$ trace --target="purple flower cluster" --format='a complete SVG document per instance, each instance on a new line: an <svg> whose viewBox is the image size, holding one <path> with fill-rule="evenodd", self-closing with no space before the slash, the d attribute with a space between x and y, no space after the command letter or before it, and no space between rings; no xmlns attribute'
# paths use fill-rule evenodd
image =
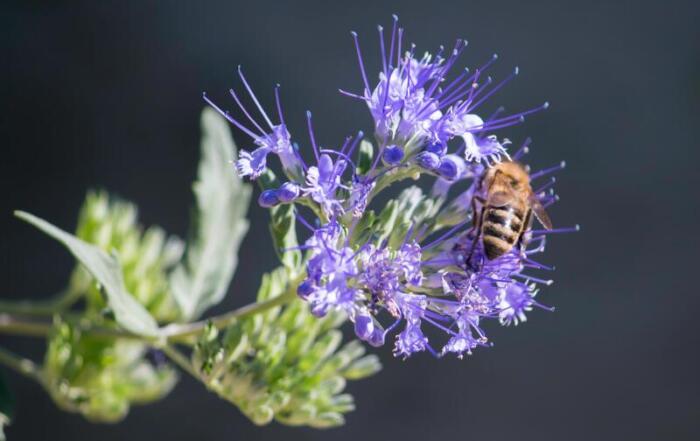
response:
<svg viewBox="0 0 700 441"><path fill-rule="evenodd" d="M528 141L511 157L506 149L510 141L498 138L492 131L523 122L526 115L545 109L547 105L503 117L501 107L485 119L474 113L495 93L517 74L517 69L503 81L495 83L485 73L498 57L494 56L479 68L449 75L466 47L466 42L458 39L452 50L416 57L414 44L404 49L404 32L395 16L387 45L383 28L379 27L381 67L376 85L370 85L357 34L352 33L364 87L361 93L340 92L366 102L373 119L376 144L369 150L361 132L349 137L337 148L324 148L317 144L310 111L306 118L313 162L304 161L285 124L277 87L274 92L279 123L272 123L239 68L239 78L265 123L261 124L248 112L234 91L230 91L248 125L243 124L205 98L233 124L252 138L256 147L253 151L242 150L235 164L239 174L255 180L268 170L268 155L276 155L288 180L277 187L264 190L258 200L263 207L294 203L298 220L311 231L308 241L298 248L305 252L305 277L296 290L315 315L323 316L331 310L343 310L354 324L357 337L375 346L383 345L388 335L395 335L394 354L401 358L426 350L436 356L471 354L476 347L491 345L481 325L490 318L506 326L524 321L532 307L547 308L534 299L540 286L552 283L523 271L553 269L532 259L545 248L546 235L574 229L542 230L528 229L520 243L498 258L488 260L477 230L469 220L479 215L471 210L474 196L486 197L479 181L486 169L503 160L519 160L528 150ZM415 200L394 200L378 214L370 208L376 194L403 179L423 175L438 177L431 193ZM558 200L552 191L553 178L533 192L544 208ZM423 333L426 325L445 332L445 340L439 347ZM450 188L465 182L459 195L449 203ZM564 167L555 167L530 175L534 180ZM306 210L317 219L310 223L301 210ZM433 209L419 212L421 200Z"/></svg>
<svg viewBox="0 0 700 441"><path fill-rule="evenodd" d="M505 147L510 142L506 139L500 140L491 131L523 122L525 116L548 107L547 103L535 108L505 116L500 115L504 109L499 109L485 120L475 113L488 99L516 76L519 71L516 67L512 74L495 85L486 73L498 57L494 55L491 59L473 71L466 69L449 82L447 78L468 44L465 40L458 39L450 52L441 47L436 56L426 53L420 58L415 55L416 47L411 43L409 50L402 54L404 30L398 26L398 18L394 16L388 53L386 49L383 27L378 27L379 33L382 69L379 75L379 82L373 87L369 82L357 34L352 33L364 86L361 95L341 90L343 94L366 102L374 119L376 135L383 147L400 145L409 154L424 148L426 144L434 144L436 149L428 150L441 156L436 150L445 150L448 142L455 138L462 138L463 150L467 161L497 161L508 156Z"/></svg>

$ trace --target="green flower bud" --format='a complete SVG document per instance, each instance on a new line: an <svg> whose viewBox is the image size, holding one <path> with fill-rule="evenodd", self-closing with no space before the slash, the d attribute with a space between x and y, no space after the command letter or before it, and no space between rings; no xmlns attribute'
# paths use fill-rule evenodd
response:
<svg viewBox="0 0 700 441"><path fill-rule="evenodd" d="M64 322L57 322L50 337L44 365L45 386L57 405L67 411L80 413L88 419L97 422L116 422L124 418L133 404L146 403L160 399L170 391L176 382L176 372L169 367L154 365L145 358L146 348L143 344L134 341L118 340L83 335L77 327Z"/></svg>
<svg viewBox="0 0 700 441"><path fill-rule="evenodd" d="M85 241L96 245L108 252L115 252L118 256L123 269L124 282L127 290L160 322L172 322L181 316L170 292L167 280L167 271L178 261L183 249L182 242L176 238L167 239L164 231L157 227L151 227L142 234L142 228L137 223L137 209L133 204L110 198L106 192L89 192L80 213L76 236ZM71 280L71 291L86 292L88 312L98 312L106 306L101 294L83 267L76 267Z"/></svg>
<svg viewBox="0 0 700 441"><path fill-rule="evenodd" d="M290 303L261 314L241 319L220 333L208 326L193 350L193 362L207 387L235 405L256 424L266 424L274 419L284 424L317 427L332 427L344 423L343 414L354 409L353 397L343 393L347 379L363 378L377 371L379 367L378 359L373 356L361 358L365 352L364 346L355 340L339 348L343 338L339 328L346 318L341 314L330 314L320 319L311 315L305 302L295 299ZM282 268L264 277L257 299L265 301L297 288L288 279L286 269Z"/></svg>
<svg viewBox="0 0 700 441"><path fill-rule="evenodd" d="M376 355L368 355L355 361L346 369L342 371L344 377L350 380L358 380L376 374L381 368L381 363Z"/></svg>

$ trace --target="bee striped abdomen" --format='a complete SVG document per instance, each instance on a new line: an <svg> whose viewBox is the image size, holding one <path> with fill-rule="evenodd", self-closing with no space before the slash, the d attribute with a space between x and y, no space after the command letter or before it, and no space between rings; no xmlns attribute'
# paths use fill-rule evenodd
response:
<svg viewBox="0 0 700 441"><path fill-rule="evenodd" d="M500 207L486 207L482 228L482 239L486 256L490 260L497 258L508 252L515 244L518 240L522 232L523 223L522 214L512 206L507 205Z"/></svg>

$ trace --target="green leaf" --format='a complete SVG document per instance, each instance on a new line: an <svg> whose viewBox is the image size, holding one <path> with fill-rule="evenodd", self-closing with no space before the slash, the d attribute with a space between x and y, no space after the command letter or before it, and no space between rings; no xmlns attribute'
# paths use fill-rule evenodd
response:
<svg viewBox="0 0 700 441"><path fill-rule="evenodd" d="M276 250L280 259L284 266L294 271L300 266L302 258L300 250L292 249L298 246L298 242L295 228L296 222L294 205L280 205L271 209L271 219L270 228Z"/></svg>
<svg viewBox="0 0 700 441"><path fill-rule="evenodd" d="M372 143L366 140L362 140L359 147L359 156L357 164L357 169L358 174L362 175L367 173L371 167L374 152Z"/></svg>
<svg viewBox="0 0 700 441"><path fill-rule="evenodd" d="M238 249L249 227L246 216L251 194L251 185L244 184L230 165L230 161L236 157L236 151L226 120L212 109L206 108L201 117L203 136L201 144L201 158L198 170L198 178L193 187L196 199L196 211L194 217L195 229L189 241L184 261L173 271L170 278L171 288L184 317L189 319L198 317L208 308L219 303L225 296L238 262Z"/></svg>
<svg viewBox="0 0 700 441"><path fill-rule="evenodd" d="M106 295L108 304L112 311L118 324L125 329L139 335L155 336L158 332L157 323L144 307L125 289L121 267L116 256L107 254L96 246L87 243L41 219L26 212L16 211L15 216L33 225L65 246L73 255L99 283Z"/></svg>
<svg viewBox="0 0 700 441"><path fill-rule="evenodd" d="M282 204L270 209L271 218L270 225L270 231L277 255L286 268L290 269L294 273L300 266L302 259L301 252L295 248L299 245L296 233L296 207L292 204ZM263 190L278 187L279 183L274 173L267 169L260 178L259 181Z"/></svg>

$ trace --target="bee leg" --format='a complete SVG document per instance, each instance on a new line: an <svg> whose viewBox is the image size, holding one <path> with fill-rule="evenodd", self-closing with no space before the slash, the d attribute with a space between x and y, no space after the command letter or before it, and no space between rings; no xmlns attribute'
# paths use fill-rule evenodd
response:
<svg viewBox="0 0 700 441"><path fill-rule="evenodd" d="M474 196L471 201L473 221L472 234L474 235L470 249L469 254L466 260L466 265L474 270L476 268L473 262L472 262L480 234L479 234L483 221L485 203L485 199L478 196ZM477 200L481 205L481 209L477 216L477 208L476 204Z"/></svg>
<svg viewBox="0 0 700 441"><path fill-rule="evenodd" d="M525 251L527 244L525 240L525 233L530 230L532 221L532 210L528 210L525 219L524 223L517 242L517 246L521 251Z"/></svg>

